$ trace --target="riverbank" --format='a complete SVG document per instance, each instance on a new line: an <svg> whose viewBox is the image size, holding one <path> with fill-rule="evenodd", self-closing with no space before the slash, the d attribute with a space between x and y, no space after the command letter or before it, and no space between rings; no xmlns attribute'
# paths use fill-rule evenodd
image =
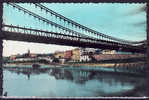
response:
<svg viewBox="0 0 149 100"><path fill-rule="evenodd" d="M38 63L40 64L40 68L37 69L42 69L57 68L61 68L68 69L66 68L73 70L79 70L94 71L99 71L105 73L119 74L125 74L144 76L144 71L145 73L144 67L145 63L143 62L139 62L135 63L113 63L109 64L111 63L106 64L96 63L74 63L70 64L70 63L61 64L57 63L47 64L42 64ZM26 68L24 69L28 68L32 68L32 63L26 63L24 64L10 64L4 65L4 68Z"/></svg>
<svg viewBox="0 0 149 100"><path fill-rule="evenodd" d="M67 64L75 67L80 66L84 66L93 67L91 66L100 67L102 66L103 67L138 67L136 66L144 67L145 66L145 62L134 62L136 63L133 62L131 63L71 63Z"/></svg>
<svg viewBox="0 0 149 100"><path fill-rule="evenodd" d="M76 67L84 66L85 68L85 66L90 67L94 67L92 66L97 67L144 67L145 66L145 62L139 61L141 62L137 62L133 63L135 62L129 63L78 63L80 62L76 63L77 62L73 63L67 63L63 64L57 63L53 63L47 64L39 63L39 65L44 66L49 66L47 65L52 66L58 67L57 66L62 67L66 66L65 67L69 66ZM20 63L15 64L11 63L13 64L10 63L8 64L3 65L6 66L12 66L10 67L17 66L31 66L34 64L32 63L22 63L18 64Z"/></svg>
<svg viewBox="0 0 149 100"><path fill-rule="evenodd" d="M129 63L81 63L83 62L79 63L74 62L62 64L58 63L52 63L48 64L38 63L41 67L48 67L46 68L50 67L48 68L53 67L72 67L76 68L79 67L83 68L81 67L92 69L92 67L97 68L108 68L116 70L118 69L119 70L135 70L135 71L137 70L142 72L144 70L145 62L139 61L141 62L137 62L133 63L135 62ZM10 64L5 64L4 67L25 67L29 68L27 67L32 67L33 63L19 63L21 64L17 63L18 64L8 63Z"/></svg>
<svg viewBox="0 0 149 100"><path fill-rule="evenodd" d="M32 68L33 63L27 63L21 64L23 63L19 64L6 64L2 66L4 67L8 67L6 68L10 67L12 68L15 67L19 67L23 68L21 67L26 68ZM64 64L55 64L57 63L49 64L45 64L39 63L40 67L41 68L45 68L58 67L63 67L67 65Z"/></svg>

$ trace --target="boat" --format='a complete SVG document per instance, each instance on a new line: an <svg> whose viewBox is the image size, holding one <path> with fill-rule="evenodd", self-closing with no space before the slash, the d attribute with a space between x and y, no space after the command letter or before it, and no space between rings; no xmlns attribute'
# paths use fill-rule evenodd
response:
<svg viewBox="0 0 149 100"><path fill-rule="evenodd" d="M38 64L33 64L32 66L34 69L39 68L40 68L40 65Z"/></svg>

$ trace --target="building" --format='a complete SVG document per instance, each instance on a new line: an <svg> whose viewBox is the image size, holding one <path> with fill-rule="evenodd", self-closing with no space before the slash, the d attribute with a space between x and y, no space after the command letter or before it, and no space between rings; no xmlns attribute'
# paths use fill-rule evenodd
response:
<svg viewBox="0 0 149 100"><path fill-rule="evenodd" d="M124 52L121 51L111 50L110 50L104 50L103 49L102 54L135 54L137 53L127 52L122 51Z"/></svg>
<svg viewBox="0 0 149 100"><path fill-rule="evenodd" d="M114 50L104 50L103 49L102 54L115 54L117 52Z"/></svg>
<svg viewBox="0 0 149 100"><path fill-rule="evenodd" d="M87 62L91 60L90 56L88 55L81 55L80 58L80 62Z"/></svg>
<svg viewBox="0 0 149 100"><path fill-rule="evenodd" d="M28 52L21 55L19 54L15 55L11 55L10 58L10 60L15 61L31 61L44 60L49 62L53 62L54 56L54 55L50 53L46 54L39 54L31 53L29 49Z"/></svg>
<svg viewBox="0 0 149 100"><path fill-rule="evenodd" d="M131 52L126 52L116 51L116 54L134 54Z"/></svg>
<svg viewBox="0 0 149 100"><path fill-rule="evenodd" d="M52 62L54 58L50 56L43 56L36 58L39 60L45 60L49 62Z"/></svg>
<svg viewBox="0 0 149 100"><path fill-rule="evenodd" d="M80 48L80 62L87 62L91 60L90 56L94 54L95 54L96 50L97 49L91 48Z"/></svg>
<svg viewBox="0 0 149 100"><path fill-rule="evenodd" d="M97 49L91 48L80 48L80 55L91 55L96 53Z"/></svg>
<svg viewBox="0 0 149 100"><path fill-rule="evenodd" d="M49 53L47 54L37 54L37 57L35 57L39 60L45 60L49 62L53 62L54 56L53 54Z"/></svg>
<svg viewBox="0 0 149 100"><path fill-rule="evenodd" d="M80 60L80 50L81 49L77 48L73 50L72 51L72 56L71 57L72 61L77 62L81 61Z"/></svg>
<svg viewBox="0 0 149 100"><path fill-rule="evenodd" d="M16 59L16 55L11 55L10 58L11 60L15 60Z"/></svg>
<svg viewBox="0 0 149 100"><path fill-rule="evenodd" d="M32 58L36 58L37 56L37 54L35 54L31 53L30 56Z"/></svg>
<svg viewBox="0 0 149 100"><path fill-rule="evenodd" d="M61 64L64 64L66 60L65 58L60 58L59 61Z"/></svg>
<svg viewBox="0 0 149 100"><path fill-rule="evenodd" d="M72 50L69 50L65 52L65 58L68 60L70 60L72 55Z"/></svg>
<svg viewBox="0 0 149 100"><path fill-rule="evenodd" d="M55 52L54 56L56 56L54 57L59 59L60 58L65 58L65 52Z"/></svg>

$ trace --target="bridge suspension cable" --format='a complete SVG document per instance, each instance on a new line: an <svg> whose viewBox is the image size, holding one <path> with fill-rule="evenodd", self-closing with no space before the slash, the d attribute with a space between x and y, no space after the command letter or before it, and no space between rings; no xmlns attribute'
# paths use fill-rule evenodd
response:
<svg viewBox="0 0 149 100"><path fill-rule="evenodd" d="M61 15L46 7L40 4L36 3L34 4L37 6L46 11L46 13L48 12L54 15L58 18L62 19L67 22L71 24L72 24L72 26L80 27L81 28L88 31L89 32L97 35L99 37L97 38L84 34L81 33L68 28L58 24L54 22L47 19L48 18L41 17L41 16L34 13L14 3L7 3L10 5L18 9L19 10L23 11L25 13L29 14L29 15L34 17L46 23L48 24L46 25L50 25L55 27L56 28L63 30L67 33L67 31L69 35L70 34L80 37L87 37L101 41L99 40L102 40L104 37L106 40L107 41L116 42L122 44L126 44L131 45L136 44L140 44L140 42L131 42L129 41L116 38L100 33L91 29L79 24L78 23L71 20Z"/></svg>
<svg viewBox="0 0 149 100"><path fill-rule="evenodd" d="M99 40L99 37L101 37L109 39L109 41L113 41L122 43L127 44L138 44L141 42L139 41L132 41L121 39L120 39L110 36L104 34L91 29L76 22L70 19L63 16L64 15L59 14L52 10L48 8L43 5L38 3L34 3L35 5L36 6L37 6L41 9L45 10L47 14L48 11L51 15L55 15L56 18L60 18L60 21L62 19L68 23L69 25L69 23L73 25L71 26L75 26L83 29L87 32L87 31L91 33L96 34Z"/></svg>
<svg viewBox="0 0 149 100"><path fill-rule="evenodd" d="M67 23L72 25L73 26L78 27L78 28L90 33L94 33L92 34L105 38L107 38L107 36L103 34L99 33L97 35L97 32L82 25L72 20L67 18L60 14L59 14L52 10L40 4L36 3L35 2L35 6L39 7L41 9L46 11L46 14L48 11L51 15L55 15L56 18L60 18L60 20L64 20L64 22L68 22ZM109 38L110 40L110 37ZM98 37L98 39L99 39L99 38Z"/></svg>
<svg viewBox="0 0 149 100"><path fill-rule="evenodd" d="M87 37L88 37L88 36L75 31L68 28L64 27L63 26L49 20L34 13L18 5L14 3L7 3L10 5L18 9L19 10L23 11L25 13L29 14L29 15L34 17L46 23L52 25L50 26L54 26L58 28L66 31L67 32L68 32L73 35L75 34L75 36L81 37L79 36Z"/></svg>

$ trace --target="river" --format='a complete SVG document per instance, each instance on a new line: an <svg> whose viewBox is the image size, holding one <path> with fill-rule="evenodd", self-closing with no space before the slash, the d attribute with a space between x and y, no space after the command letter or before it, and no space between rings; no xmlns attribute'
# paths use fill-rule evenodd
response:
<svg viewBox="0 0 149 100"><path fill-rule="evenodd" d="M34 96L41 97L92 97L113 96L117 96L117 94L123 93L129 90L133 89L144 82L144 78L139 76L136 76L116 74L106 73L94 70L85 70L81 69L78 67L74 69L72 67L62 68L47 68L37 69L27 68L23 68L19 67L21 68L4 68L3 71L3 92L7 92L7 96L28 97Z"/></svg>

